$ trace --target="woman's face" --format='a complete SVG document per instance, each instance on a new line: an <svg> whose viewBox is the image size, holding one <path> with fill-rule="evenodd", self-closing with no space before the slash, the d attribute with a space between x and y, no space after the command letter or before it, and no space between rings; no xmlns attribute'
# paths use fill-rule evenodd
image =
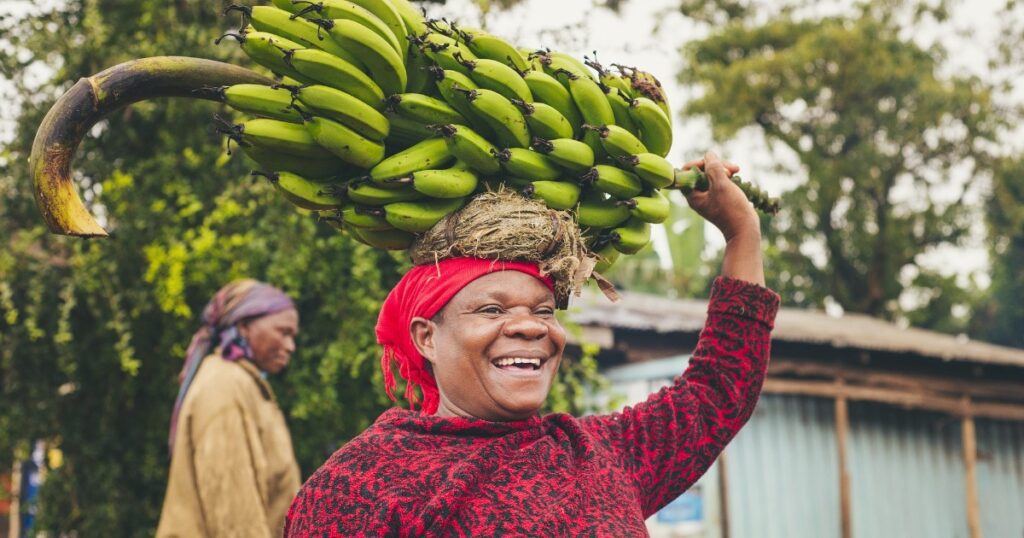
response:
<svg viewBox="0 0 1024 538"><path fill-rule="evenodd" d="M493 421L522 420L536 414L544 403L559 365L565 345L565 332L555 317L555 300L551 291L538 279L517 271L502 271L486 275L472 282L455 295L434 320L415 318L411 326L413 339L423 356L431 363L440 393L438 415L472 417Z"/></svg>
<svg viewBox="0 0 1024 538"><path fill-rule="evenodd" d="M240 334L248 341L252 354L252 360L261 370L273 374L277 374L287 366L291 355L295 349L294 339L298 332L298 324L299 320L297 310L291 308L260 317L243 324L239 328Z"/></svg>

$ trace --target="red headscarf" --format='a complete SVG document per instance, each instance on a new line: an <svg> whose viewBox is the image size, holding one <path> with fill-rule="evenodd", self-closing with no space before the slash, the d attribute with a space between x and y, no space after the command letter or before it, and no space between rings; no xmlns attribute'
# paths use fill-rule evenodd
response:
<svg viewBox="0 0 1024 538"><path fill-rule="evenodd" d="M385 379L386 392L392 400L396 400L393 391L397 385L392 368L392 362L398 365L400 376L407 381L405 395L412 409L418 400L414 390L417 385L423 394L422 411L427 414L434 414L438 408L439 396L436 381L427 366L426 360L418 351L411 338L410 325L413 317L432 318L461 290L476 279L488 274L501 271L518 271L535 277L553 291L553 282L549 277L541 276L537 263L506 262L473 258L450 258L434 264L416 266L407 273L389 294L382 307L376 328L377 341L383 348L381 363Z"/></svg>

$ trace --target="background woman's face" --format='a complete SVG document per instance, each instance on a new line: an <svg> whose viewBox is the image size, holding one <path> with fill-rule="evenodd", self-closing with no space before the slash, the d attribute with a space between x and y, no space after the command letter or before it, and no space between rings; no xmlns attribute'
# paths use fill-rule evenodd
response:
<svg viewBox="0 0 1024 538"><path fill-rule="evenodd" d="M551 291L538 279L517 271L502 271L483 276L466 286L444 307L434 321L417 318L412 321L413 340L432 366L439 388L441 400L438 415L474 417L494 421L522 420L536 414L544 403L559 365L565 345L565 332L555 317L555 300Z"/></svg>
<svg viewBox="0 0 1024 538"><path fill-rule="evenodd" d="M246 323L239 328L240 333L248 341L252 354L252 360L261 370L273 374L277 374L287 366L291 355L295 349L295 343L294 339L298 332L298 325L299 319L297 310L291 308L260 317Z"/></svg>

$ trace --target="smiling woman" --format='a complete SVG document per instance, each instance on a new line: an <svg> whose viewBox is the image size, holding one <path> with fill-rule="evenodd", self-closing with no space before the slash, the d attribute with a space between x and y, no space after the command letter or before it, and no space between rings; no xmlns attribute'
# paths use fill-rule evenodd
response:
<svg viewBox="0 0 1024 538"><path fill-rule="evenodd" d="M289 510L287 536L646 536L644 520L683 492L702 475L753 412L767 368L771 329L780 298L763 287L758 218L742 193L727 177L739 169L710 155L686 165L704 168L712 183L708 192L688 194L691 207L723 231L727 244L722 273L712 290L707 323L687 368L674 385L650 396L646 402L618 413L578 418L563 414L539 415L565 349L565 332L554 315L562 285L543 273L538 263L455 257L414 267L390 293L381 311L377 328L388 395L397 387L394 368L404 380L409 409L389 409L369 428L335 453L305 484Z"/></svg>

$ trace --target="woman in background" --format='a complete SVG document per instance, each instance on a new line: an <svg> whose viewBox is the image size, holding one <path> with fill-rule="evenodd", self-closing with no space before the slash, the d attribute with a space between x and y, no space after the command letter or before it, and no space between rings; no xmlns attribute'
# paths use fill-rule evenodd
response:
<svg viewBox="0 0 1024 538"><path fill-rule="evenodd" d="M203 327L193 336L179 380L181 384L171 419L169 442L172 460L167 491L157 532L157 537L280 536L288 506L300 485L300 476L287 426L265 374L278 374L289 362L298 328L298 313L291 299L283 291L253 279L234 281L218 291L203 311Z"/></svg>

